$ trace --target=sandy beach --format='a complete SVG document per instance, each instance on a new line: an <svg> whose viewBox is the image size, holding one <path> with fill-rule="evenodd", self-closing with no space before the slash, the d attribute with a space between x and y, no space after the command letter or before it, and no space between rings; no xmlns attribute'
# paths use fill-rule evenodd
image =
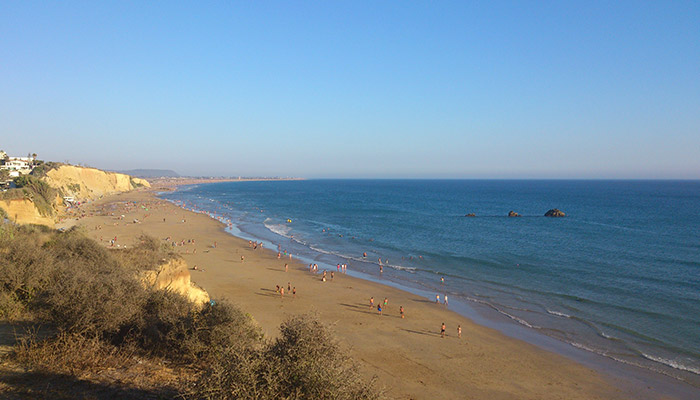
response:
<svg viewBox="0 0 700 400"><path fill-rule="evenodd" d="M227 298L251 314L267 335L275 336L280 323L289 315L313 312L332 327L343 346L347 346L367 377L376 376L390 399L613 399L627 397L610 379L565 357L549 352L476 324L435 301L377 283L351 277L329 269L326 282L322 282L321 273L310 273L308 266L288 257L278 258L276 249L253 249L248 242L224 232L224 225L203 214L190 212L155 197L154 192L146 190L111 196L83 206L85 215L76 224L86 227L89 235L108 246L116 236L115 247L130 246L139 235L146 234L183 245L174 246L191 268L192 281L207 291L213 299ZM389 300L380 316L376 308L385 298ZM276 291L276 284L286 289L283 297ZM441 323L446 324L446 336L441 338ZM399 306L405 309L405 319L400 317ZM288 285L296 289L296 296L288 292ZM457 326L462 327L462 338L457 335ZM369 302L372 296L375 307L370 309Z"/></svg>

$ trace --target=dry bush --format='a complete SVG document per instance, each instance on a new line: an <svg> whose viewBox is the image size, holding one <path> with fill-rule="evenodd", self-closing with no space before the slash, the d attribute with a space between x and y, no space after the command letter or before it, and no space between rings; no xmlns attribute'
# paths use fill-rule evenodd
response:
<svg viewBox="0 0 700 400"><path fill-rule="evenodd" d="M36 295L49 285L54 264L54 258L41 247L48 236L47 230L33 226L15 226L9 223L5 223L0 226L0 318L13 319L27 311L27 305L35 299Z"/></svg>
<svg viewBox="0 0 700 400"><path fill-rule="evenodd" d="M65 331L99 335L115 333L138 313L146 297L145 290L135 275L117 262L106 249L96 242L86 237L78 230L70 230L66 232L57 234L43 246L44 251L49 254L53 261L49 274L48 282L34 298L31 305L45 320L53 323L60 329Z"/></svg>
<svg viewBox="0 0 700 400"><path fill-rule="evenodd" d="M57 266L52 284L39 294L33 306L45 319L65 331L99 335L112 334L118 332L120 328L138 315L146 298L146 291L135 277L122 271L115 270L110 273L96 273L87 269L75 268L75 265L61 261Z"/></svg>
<svg viewBox="0 0 700 400"><path fill-rule="evenodd" d="M259 329L254 325L252 318L226 302L219 302L198 308L180 294L165 290L157 290L150 293L142 311L129 327L124 340L137 345L150 354L188 363L205 363L226 348L246 348L252 346L261 336Z"/></svg>
<svg viewBox="0 0 700 400"><path fill-rule="evenodd" d="M235 306L224 300L212 304L208 304L196 313L192 321L191 330L183 340L184 354L190 361L199 360L207 362L226 349L247 349L257 345L262 338L262 333L249 314L245 314Z"/></svg>
<svg viewBox="0 0 700 400"><path fill-rule="evenodd" d="M139 270L152 270L178 256L170 248L153 237L146 235L142 235L137 238L138 242L135 246L127 249L111 249L111 255L127 268L131 268Z"/></svg>
<svg viewBox="0 0 700 400"><path fill-rule="evenodd" d="M23 302L19 300L14 292L9 292L4 290L0 290L0 319L11 322L23 320L29 318L28 312Z"/></svg>
<svg viewBox="0 0 700 400"><path fill-rule="evenodd" d="M381 393L374 387L374 381L365 381L359 374L357 368L347 354L341 350L329 331L315 316L303 315L290 318L280 326L281 336L261 349L227 349L203 372L200 379L191 394L193 398L220 399L376 399L381 397Z"/></svg>
<svg viewBox="0 0 700 400"><path fill-rule="evenodd" d="M20 341L15 348L15 360L32 369L52 373L68 374L79 376L98 371L107 368L116 368L123 364L130 358L130 354L116 347L106 344L98 338L76 334L60 333L56 337L46 340L40 340L36 334L32 333Z"/></svg>

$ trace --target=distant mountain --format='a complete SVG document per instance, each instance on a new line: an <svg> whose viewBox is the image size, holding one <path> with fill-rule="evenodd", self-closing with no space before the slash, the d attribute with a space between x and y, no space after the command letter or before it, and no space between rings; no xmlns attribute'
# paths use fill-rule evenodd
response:
<svg viewBox="0 0 700 400"><path fill-rule="evenodd" d="M172 170L152 169L132 169L134 170L117 171L122 173L141 178L148 178L169 177L174 178L181 177L178 173Z"/></svg>

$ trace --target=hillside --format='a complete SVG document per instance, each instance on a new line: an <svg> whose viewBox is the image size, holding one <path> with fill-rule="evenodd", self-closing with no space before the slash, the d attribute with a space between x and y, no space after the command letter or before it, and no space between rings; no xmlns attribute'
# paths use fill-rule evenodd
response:
<svg viewBox="0 0 700 400"><path fill-rule="evenodd" d="M151 187L148 182L139 178L134 178L125 174L112 172L108 172L96 169L64 165L52 170L48 171L43 179L52 187L62 192L64 196L72 196L79 200L89 200L98 198L105 195L129 191L141 186L146 187Z"/></svg>

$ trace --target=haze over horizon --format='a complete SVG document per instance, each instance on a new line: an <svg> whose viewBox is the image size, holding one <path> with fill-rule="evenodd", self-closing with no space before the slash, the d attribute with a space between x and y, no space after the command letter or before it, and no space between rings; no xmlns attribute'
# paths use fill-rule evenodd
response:
<svg viewBox="0 0 700 400"><path fill-rule="evenodd" d="M36 152L40 159L86 164L107 170L172 169L183 175L244 176L293 176L309 178L567 178L700 179L700 2L588 2L584 3L436 2L385 3L355 2L292 4L281 2L228 4L171 3L1 2L0 16L0 148L15 156Z"/></svg>

